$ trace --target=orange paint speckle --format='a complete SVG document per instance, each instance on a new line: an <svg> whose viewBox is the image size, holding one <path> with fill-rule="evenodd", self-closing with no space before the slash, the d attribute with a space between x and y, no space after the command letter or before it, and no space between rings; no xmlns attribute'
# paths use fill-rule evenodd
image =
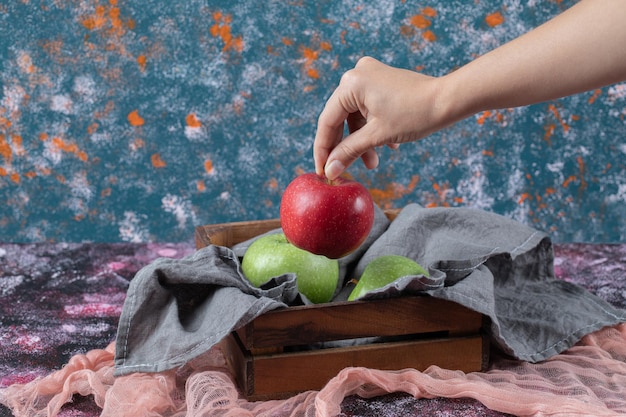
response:
<svg viewBox="0 0 626 417"><path fill-rule="evenodd" d="M90 16L83 19L82 23L85 28L89 30L96 30L101 28L105 25L106 21L105 15L106 11L104 6L98 5L95 9L94 13Z"/></svg>
<svg viewBox="0 0 626 417"><path fill-rule="evenodd" d="M505 115L499 111L494 111L488 110L481 113L480 114L477 119L477 123L482 126L486 121L490 119L494 121L503 126L506 126L506 122Z"/></svg>
<svg viewBox="0 0 626 417"><path fill-rule="evenodd" d="M204 182L205 181L199 180L196 183L196 187L199 192L203 192L206 190L206 186Z"/></svg>
<svg viewBox="0 0 626 417"><path fill-rule="evenodd" d="M587 187L587 183L584 175L586 170L584 161L581 156L577 156L577 162L579 169L580 189L583 190Z"/></svg>
<svg viewBox="0 0 626 417"><path fill-rule="evenodd" d="M270 178L267 183L268 188L269 188L272 190L277 190L278 188L278 182L276 178Z"/></svg>
<svg viewBox="0 0 626 417"><path fill-rule="evenodd" d="M590 104L593 104L596 100L602 93L602 90L600 89L595 89L592 95L588 100L589 105Z"/></svg>
<svg viewBox="0 0 626 417"><path fill-rule="evenodd" d="M209 175L214 173L214 167L212 162L210 159L206 159L204 163L204 169L207 174L209 174Z"/></svg>
<svg viewBox="0 0 626 417"><path fill-rule="evenodd" d="M483 125L485 123L486 119L492 115L492 111L488 110L483 112L482 112L480 116L478 117L477 122L479 125Z"/></svg>
<svg viewBox="0 0 626 417"><path fill-rule="evenodd" d="M12 123L9 119L2 117L0 117L0 126L7 128L10 128L12 124Z"/></svg>
<svg viewBox="0 0 626 417"><path fill-rule="evenodd" d="M422 9L421 12L424 16L432 17L436 17L437 16L437 12L434 8L427 6Z"/></svg>
<svg viewBox="0 0 626 417"><path fill-rule="evenodd" d="M13 173L10 175L10 179L13 183L18 184L20 183L20 177L18 173Z"/></svg>
<svg viewBox="0 0 626 417"><path fill-rule="evenodd" d="M567 188L571 182L575 181L577 179L576 176L572 175L565 179L562 185L565 188Z"/></svg>
<svg viewBox="0 0 626 417"><path fill-rule="evenodd" d="M372 198L376 204L383 208L389 208L393 207L393 201L413 192L420 180L420 175L413 175L408 185L404 186L404 185L394 182L389 183L384 189L371 188L369 191Z"/></svg>
<svg viewBox="0 0 626 417"><path fill-rule="evenodd" d="M82 151L80 151L76 153L76 155L81 161L86 162L88 160L88 156L87 156L86 152Z"/></svg>
<svg viewBox="0 0 626 417"><path fill-rule="evenodd" d="M241 35L237 36L232 35L230 23L232 22L232 17L229 15L225 15L218 11L213 13L214 23L209 30L210 34L215 38L219 37L224 44L222 49L224 52L232 49L238 52L242 52L244 47L243 39Z"/></svg>
<svg viewBox="0 0 626 417"><path fill-rule="evenodd" d="M557 120L560 124L566 134L569 130L569 125L564 121L555 105L551 104L548 107L549 109L554 115Z"/></svg>
<svg viewBox="0 0 626 417"><path fill-rule="evenodd" d="M140 126L144 125L145 122L143 118L139 115L138 110L135 110L128 114L127 119L129 123L133 126Z"/></svg>
<svg viewBox="0 0 626 417"><path fill-rule="evenodd" d="M453 191L450 188L449 184L439 185L436 181L433 184L433 188L437 194L429 198L431 201L424 206L428 208L437 207L450 207L450 203L447 200L448 195Z"/></svg>
<svg viewBox="0 0 626 417"><path fill-rule="evenodd" d="M491 27L495 27L502 24L504 22L504 18L502 14L498 11L495 12L490 14L485 17L485 22Z"/></svg>
<svg viewBox="0 0 626 417"><path fill-rule="evenodd" d="M154 168L162 168L166 167L166 163L163 161L158 153L155 153L151 155L151 163Z"/></svg>
<svg viewBox="0 0 626 417"><path fill-rule="evenodd" d="M431 42L435 42L437 38L436 37L436 36L433 31L427 30L422 33L422 38L427 41Z"/></svg>
<svg viewBox="0 0 626 417"><path fill-rule="evenodd" d="M12 161L13 153L12 149L10 145L6 140L5 135L0 134L0 155L4 158L5 162L9 163Z"/></svg>
<svg viewBox="0 0 626 417"><path fill-rule="evenodd" d="M318 59L318 52L310 48L306 47L302 48L302 54L305 59L309 61L313 61Z"/></svg>
<svg viewBox="0 0 626 417"><path fill-rule="evenodd" d="M524 203L524 201L525 201L532 198L532 196L528 193L523 193L518 200L518 204L520 205Z"/></svg>
<svg viewBox="0 0 626 417"><path fill-rule="evenodd" d="M76 144L64 141L63 139L55 136L52 140L52 144L59 150L64 152L73 154L85 163L88 159L88 156L84 151L80 150Z"/></svg>
<svg viewBox="0 0 626 417"><path fill-rule="evenodd" d="M310 78L317 79L320 77L319 72L314 68L310 68L307 70L307 74Z"/></svg>
<svg viewBox="0 0 626 417"><path fill-rule="evenodd" d="M546 126L545 127L544 141L546 141L550 146L551 142L551 138L553 134L556 127L556 125L554 124L550 124Z"/></svg>
<svg viewBox="0 0 626 417"><path fill-rule="evenodd" d="M418 14L411 17L410 22L411 24L419 29L425 29L431 26L431 21L423 15L422 14Z"/></svg>
<svg viewBox="0 0 626 417"><path fill-rule="evenodd" d="M141 72L145 72L147 61L147 59L145 55L139 55L136 60Z"/></svg>
<svg viewBox="0 0 626 417"><path fill-rule="evenodd" d="M18 66L23 72L28 74L32 74L36 72L36 68L33 63L31 56L24 52L21 52L17 60Z"/></svg>
<svg viewBox="0 0 626 417"><path fill-rule="evenodd" d="M8 175L7 171L4 167L0 167L0 176L3 177L4 177Z"/></svg>
<svg viewBox="0 0 626 417"><path fill-rule="evenodd" d="M88 126L87 131L88 135L89 133L90 135L95 133L99 127L98 123L92 123L92 124Z"/></svg>
<svg viewBox="0 0 626 417"><path fill-rule="evenodd" d="M197 119L196 115L193 113L191 113L186 116L185 122L186 121L187 126L195 128L198 128L202 126L202 125L201 121Z"/></svg>
<svg viewBox="0 0 626 417"><path fill-rule="evenodd" d="M285 37L284 36L281 40L284 45L289 46L293 45L294 41L292 39Z"/></svg>
<svg viewBox="0 0 626 417"><path fill-rule="evenodd" d="M314 42L318 43L319 47L316 49L310 47L304 46L300 46L299 51L303 58L303 71L308 77L312 79L316 79L320 78L320 73L318 69L314 67L315 63L320 57L320 53L329 51L333 48L330 43L325 41L320 41L314 37ZM313 86L306 86L304 92L309 91L313 89Z"/></svg>
<svg viewBox="0 0 626 417"><path fill-rule="evenodd" d="M134 29L135 23L133 19L128 19L125 23L121 17L121 13L117 1L109 0L109 5L107 6L97 4L92 14L82 17L81 22L86 29L90 31L104 30L107 35L119 38L124 34L126 28Z"/></svg>
<svg viewBox="0 0 626 417"><path fill-rule="evenodd" d="M437 11L431 7L424 7L419 14L415 14L408 20L409 24L400 26L400 33L405 36L414 36L417 32L421 37L422 39L428 42L434 42L438 39L433 31L428 29L433 24L431 19L437 16Z"/></svg>

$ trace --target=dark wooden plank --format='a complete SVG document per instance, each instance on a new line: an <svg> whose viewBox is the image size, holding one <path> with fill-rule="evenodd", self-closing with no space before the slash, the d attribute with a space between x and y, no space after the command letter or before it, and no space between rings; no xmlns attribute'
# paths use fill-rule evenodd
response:
<svg viewBox="0 0 626 417"><path fill-rule="evenodd" d="M321 389L327 382L344 368L354 366L385 370L396 370L408 368L423 370L432 365L436 365L446 369L468 372L478 371L483 368L482 357L482 336L477 335L468 337L448 338L425 341L418 341L372 344L354 347L326 349L276 355L253 357L254 389L247 399L256 400L288 397L298 392Z"/></svg>
<svg viewBox="0 0 626 417"><path fill-rule="evenodd" d="M236 244L280 227L280 219L271 219L269 220L248 221L199 226L196 228L195 233L196 246L198 249L212 244L223 246L231 247Z"/></svg>
<svg viewBox="0 0 626 417"><path fill-rule="evenodd" d="M240 388L245 396L249 396L254 394L254 377L252 357L247 353L234 334L229 334L218 344L223 353L228 367Z"/></svg>
<svg viewBox="0 0 626 417"><path fill-rule="evenodd" d="M478 334L482 324L482 315L455 303L426 296L405 296L392 299L331 303L312 306L296 307L271 311L260 316L246 326L238 333L246 349L282 346L304 345L319 342L377 336L393 336L440 332L452 335Z"/></svg>

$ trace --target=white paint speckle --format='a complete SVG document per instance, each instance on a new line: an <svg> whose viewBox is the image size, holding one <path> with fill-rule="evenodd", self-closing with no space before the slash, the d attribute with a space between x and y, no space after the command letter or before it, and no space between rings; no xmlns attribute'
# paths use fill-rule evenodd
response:
<svg viewBox="0 0 626 417"><path fill-rule="evenodd" d="M610 101L613 102L626 98L626 83L621 83L610 87L608 90L608 96Z"/></svg>
<svg viewBox="0 0 626 417"><path fill-rule="evenodd" d="M144 242L149 240L149 234L145 226L141 224L144 216L141 216L134 212L130 211L126 211L124 214L124 219L119 222L119 235L122 241L137 243Z"/></svg>
<svg viewBox="0 0 626 417"><path fill-rule="evenodd" d="M50 110L68 115L73 114L73 102L68 95L56 95L51 98Z"/></svg>
<svg viewBox="0 0 626 417"><path fill-rule="evenodd" d="M185 136L188 140L195 141L204 140L206 137L205 129L202 126L198 127L189 126L185 126L184 131Z"/></svg>
<svg viewBox="0 0 626 417"><path fill-rule="evenodd" d="M1 102L3 107L10 113L14 113L19 111L22 103L26 96L26 91L22 87L17 85L9 86L4 85L3 90L3 98Z"/></svg>
<svg viewBox="0 0 626 417"><path fill-rule="evenodd" d="M607 200L612 203L619 202L623 203L626 202L626 184L620 184L616 193L608 196Z"/></svg>
<svg viewBox="0 0 626 417"><path fill-rule="evenodd" d="M161 199L162 207L165 212L173 214L177 220L178 226L181 230L185 228L189 219L194 222L195 218L191 203L181 197L170 194L168 194Z"/></svg>
<svg viewBox="0 0 626 417"><path fill-rule="evenodd" d="M94 103L97 95L96 88L96 84L91 76L82 75L77 77L74 81L73 91L78 94L83 101L89 103Z"/></svg>

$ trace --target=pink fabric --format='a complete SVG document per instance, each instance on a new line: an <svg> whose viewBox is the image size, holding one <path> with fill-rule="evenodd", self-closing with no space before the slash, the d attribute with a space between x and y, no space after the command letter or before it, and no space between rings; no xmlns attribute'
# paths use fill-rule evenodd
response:
<svg viewBox="0 0 626 417"><path fill-rule="evenodd" d="M348 368L342 371L319 392L305 392L287 400L260 402L249 402L239 397L237 390L225 367L224 359L219 349L214 349L180 370L157 374L135 374L118 378L112 377L114 345L73 357L63 369L27 384L16 384L0 391L0 401L13 409L16 417L55 416L63 405L76 394L93 396L104 417L161 416L185 417L216 416L259 416L330 417L339 413L342 400L349 395L368 397L399 391L406 392L418 398L446 397L451 398L467 397L477 399L491 409L522 416L614 416L626 414L626 324L606 328L586 337L574 347L542 363L534 364L498 358L488 372L466 374L433 366L422 372L410 369L392 372L358 368Z"/></svg>

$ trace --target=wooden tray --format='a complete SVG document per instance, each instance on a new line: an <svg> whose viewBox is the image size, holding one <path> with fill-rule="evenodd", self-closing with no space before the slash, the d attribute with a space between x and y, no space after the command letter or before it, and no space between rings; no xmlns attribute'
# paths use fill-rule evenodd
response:
<svg viewBox="0 0 626 417"><path fill-rule="evenodd" d="M488 361L488 343L481 331L484 319L482 315L455 303L426 296L406 296L392 299L348 302L334 302L309 306L297 306L267 312L221 341L229 367L245 397L250 401L285 398L303 391L320 389L343 368L355 366L388 370L411 368L423 370L432 365L468 372L484 370ZM281 221L274 219L200 226L195 231L196 247L200 248L212 244L230 246L279 227ZM385 212L392 221L397 214L397 209Z"/></svg>

